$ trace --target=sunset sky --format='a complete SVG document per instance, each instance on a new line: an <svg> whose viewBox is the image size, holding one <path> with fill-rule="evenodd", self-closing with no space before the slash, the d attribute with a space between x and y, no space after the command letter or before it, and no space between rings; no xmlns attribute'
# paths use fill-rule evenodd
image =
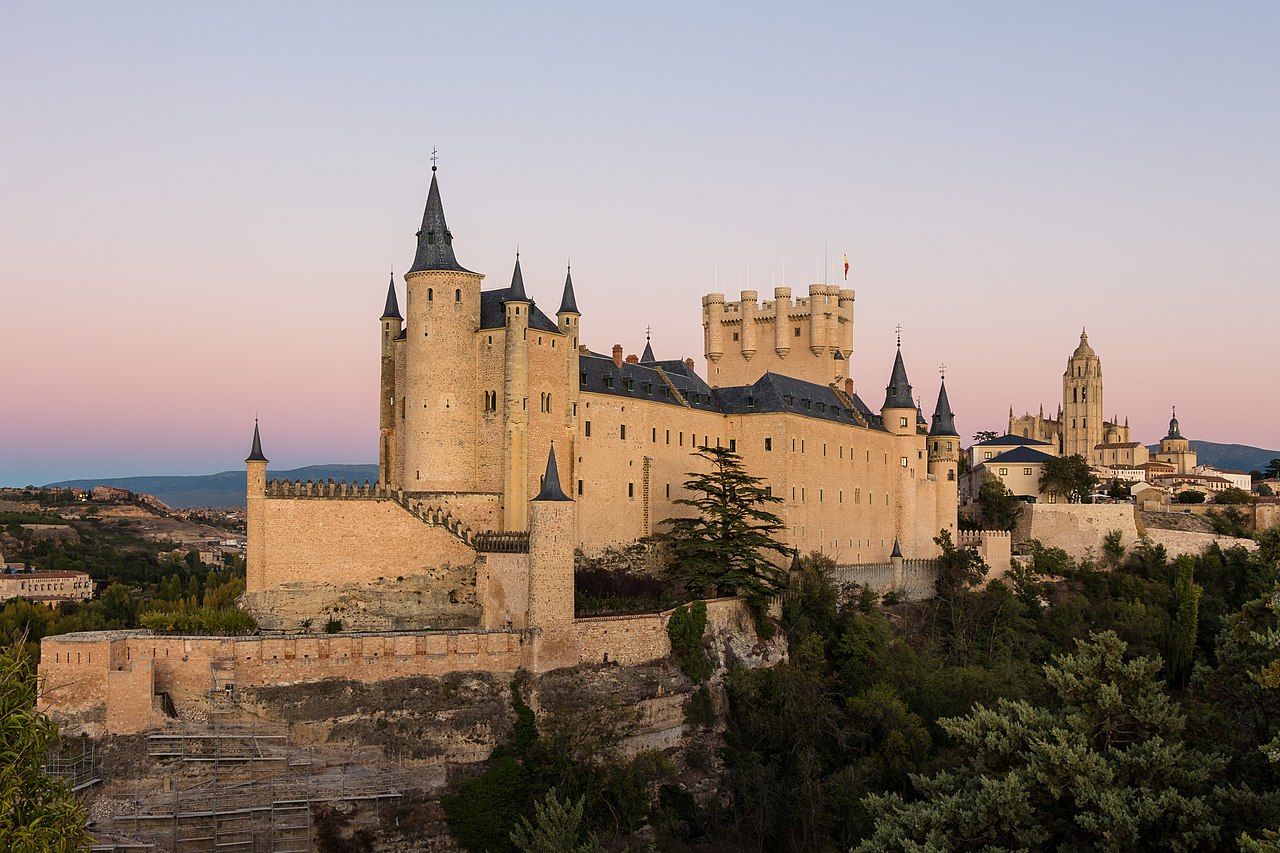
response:
<svg viewBox="0 0 1280 853"><path fill-rule="evenodd" d="M10 3L0 4L0 104L0 485L144 474L208 473L241 467L257 415L272 468L377 460L378 327L390 269L403 287L437 146L442 194L459 261L505 287L518 243L529 295L554 310L570 257L587 346L639 353L649 324L659 358L702 357L701 295L838 280L845 252L857 297L853 373L858 392L876 409L883 400L899 323L909 378L931 413L942 362L960 433L1005 428L1008 411L1057 410L1064 365L1084 326L1104 365L1106 415L1128 416L1137 440L1163 436L1174 404L1187 437L1280 449L1280 3L776 3L508 4L472 3Z"/></svg>

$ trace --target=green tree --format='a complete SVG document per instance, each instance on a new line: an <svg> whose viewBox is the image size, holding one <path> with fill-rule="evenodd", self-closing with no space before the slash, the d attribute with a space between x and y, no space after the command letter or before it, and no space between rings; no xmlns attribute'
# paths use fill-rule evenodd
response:
<svg viewBox="0 0 1280 853"><path fill-rule="evenodd" d="M0 815L0 848L11 853L59 853L88 850L92 840L86 827L87 813L65 783L47 776L43 769L47 751L57 740L57 728L47 717L35 711L36 683L34 663L23 642L6 646L0 653Z"/></svg>
<svg viewBox="0 0 1280 853"><path fill-rule="evenodd" d="M720 594L742 594L757 613L762 613L770 600L787 585L787 573L773 562L773 555L785 557L790 554L790 549L777 538L784 530L781 520L766 507L782 500L772 495L758 479L747 474L738 455L729 449L704 447L693 454L710 463L712 469L706 473L690 472L683 486L698 497L674 501L697 510L696 516L666 519L673 557L668 573L693 593L701 595L713 589Z"/></svg>
<svg viewBox="0 0 1280 853"><path fill-rule="evenodd" d="M1041 491L1071 502L1081 502L1096 489L1098 482L1086 459L1078 454L1062 457L1051 457L1044 462L1039 483Z"/></svg>
<svg viewBox="0 0 1280 853"><path fill-rule="evenodd" d="M993 430L982 430L974 433L974 442L977 443L993 440L998 437L999 434Z"/></svg>
<svg viewBox="0 0 1280 853"><path fill-rule="evenodd" d="M1231 505L1244 505L1252 503L1254 499L1248 491L1237 487L1230 487L1215 494L1212 501L1216 504Z"/></svg>
<svg viewBox="0 0 1280 853"><path fill-rule="evenodd" d="M992 529L1011 530L1015 527L1023 509L1022 502L1011 492L1000 478L988 470L978 491L977 500L984 520Z"/></svg>
<svg viewBox="0 0 1280 853"><path fill-rule="evenodd" d="M1053 708L1002 699L992 709L979 704L968 716L940 720L941 727L960 746L961 765L932 775L912 777L921 799L909 802L896 793L871 795L867 802L876 818L874 833L857 850L862 851L909 850L1195 850L1213 848L1220 831L1210 804L1213 774L1221 767L1221 759L1189 749L1181 739L1185 719L1155 677L1162 663L1146 657L1125 661L1126 644L1110 630L1078 643L1076 654L1058 656L1044 671L1057 702Z"/></svg>
<svg viewBox="0 0 1280 853"><path fill-rule="evenodd" d="M1270 459L1263 472L1266 479L1273 479L1280 478L1280 457Z"/></svg>
<svg viewBox="0 0 1280 853"><path fill-rule="evenodd" d="M1191 673L1198 632L1199 603L1204 589L1194 581L1195 559L1184 554L1174 562L1173 601L1174 612L1165 637L1164 651L1168 667L1170 684L1176 688L1184 688Z"/></svg>
<svg viewBox="0 0 1280 853"><path fill-rule="evenodd" d="M604 849L594 834L582 832L584 797L579 797L576 801L560 800L553 789L548 791L544 800L534 804L535 816L532 823L525 817L521 817L516 829L511 833L510 840L521 853L604 853Z"/></svg>
<svg viewBox="0 0 1280 853"><path fill-rule="evenodd" d="M1206 496L1204 492L1189 489L1183 491L1178 494L1176 499L1178 504L1201 504L1205 502Z"/></svg>

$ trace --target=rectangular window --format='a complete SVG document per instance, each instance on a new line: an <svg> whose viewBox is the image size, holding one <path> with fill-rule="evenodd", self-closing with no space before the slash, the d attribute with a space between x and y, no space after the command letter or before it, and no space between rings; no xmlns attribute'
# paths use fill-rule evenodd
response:
<svg viewBox="0 0 1280 853"><path fill-rule="evenodd" d="M583 493L583 480L579 479L577 482L577 493L580 497Z"/></svg>
<svg viewBox="0 0 1280 853"><path fill-rule="evenodd" d="M755 407L755 396L746 396L746 407Z"/></svg>
<svg viewBox="0 0 1280 853"><path fill-rule="evenodd" d="M905 416L900 419L900 427L904 428L908 427L908 420Z"/></svg>
<svg viewBox="0 0 1280 853"><path fill-rule="evenodd" d="M729 450L732 452L736 452L736 439L730 439L729 444Z"/></svg>
<svg viewBox="0 0 1280 853"><path fill-rule="evenodd" d="M682 431L678 433L678 446L683 446L683 433Z"/></svg>
<svg viewBox="0 0 1280 853"><path fill-rule="evenodd" d="M625 441L626 437L626 428L625 424L620 425L620 439Z"/></svg>
<svg viewBox="0 0 1280 853"><path fill-rule="evenodd" d="M772 442L771 437L765 437L764 442L764 450L768 452L772 450Z"/></svg>
<svg viewBox="0 0 1280 853"><path fill-rule="evenodd" d="M591 421L584 421L584 437L591 437Z"/></svg>
<svg viewBox="0 0 1280 853"><path fill-rule="evenodd" d="M668 483L665 488L667 498L670 498L670 484Z"/></svg>
<svg viewBox="0 0 1280 853"><path fill-rule="evenodd" d="M667 430L665 432L665 436L666 444L669 445L670 443L670 432L671 431Z"/></svg>
<svg viewBox="0 0 1280 853"><path fill-rule="evenodd" d="M1006 468L1000 468L998 473L1002 476L1006 476L1008 473L1008 469Z"/></svg>
<svg viewBox="0 0 1280 853"><path fill-rule="evenodd" d="M908 467L908 457L902 456L904 457L900 457L900 467L904 468Z"/></svg>
<svg viewBox="0 0 1280 853"><path fill-rule="evenodd" d="M983 454L983 459L988 460L992 458L993 454L989 451L985 451Z"/></svg>
<svg viewBox="0 0 1280 853"><path fill-rule="evenodd" d="M765 493L766 497L772 497L772 491L771 486L766 486L765 489Z"/></svg>
<svg viewBox="0 0 1280 853"><path fill-rule="evenodd" d="M628 498L634 498L634 482L628 484Z"/></svg>
<svg viewBox="0 0 1280 853"><path fill-rule="evenodd" d="M1024 475L1029 477L1032 473L1032 469L1030 468L1024 468Z"/></svg>
<svg viewBox="0 0 1280 853"><path fill-rule="evenodd" d="M656 428L652 428L652 437L651 439L653 443L656 443Z"/></svg>

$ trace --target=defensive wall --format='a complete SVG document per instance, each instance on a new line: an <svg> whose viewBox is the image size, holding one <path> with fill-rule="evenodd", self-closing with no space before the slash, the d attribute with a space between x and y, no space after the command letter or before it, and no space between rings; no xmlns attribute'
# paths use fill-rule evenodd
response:
<svg viewBox="0 0 1280 853"><path fill-rule="evenodd" d="M1120 531L1124 547L1128 551L1143 537L1165 548L1170 558L1186 554L1201 555L1216 542L1223 548L1241 546L1253 551L1258 546L1252 540L1235 538L1209 533L1171 529L1139 524L1140 513L1135 506L1128 504L1037 504L1026 506L1014 537L1021 541L1037 540L1046 546L1060 548L1076 560L1097 559L1102 555L1105 537L1112 531Z"/></svg>
<svg viewBox="0 0 1280 853"><path fill-rule="evenodd" d="M439 675L461 671L512 673L524 667L536 671L541 630L474 630L228 637L158 635L144 630L88 632L47 637L41 643L39 707L73 729L122 734L138 732L167 719L166 710L188 719L202 719L212 709L225 707L239 689L317 682L330 677L370 682L411 675ZM576 645L576 658L570 663L608 661L630 666L667 657L671 650L666 626L673 610L660 613L575 620L567 633ZM740 598L708 600L708 630L748 630L751 619Z"/></svg>

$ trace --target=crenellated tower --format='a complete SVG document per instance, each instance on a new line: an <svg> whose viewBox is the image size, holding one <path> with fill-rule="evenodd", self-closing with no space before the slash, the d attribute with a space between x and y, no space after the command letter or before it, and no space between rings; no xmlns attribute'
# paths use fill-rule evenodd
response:
<svg viewBox="0 0 1280 853"><path fill-rule="evenodd" d="M707 360L707 381L714 387L752 384L768 371L824 385L841 381L849 375L848 361L853 349L854 291L827 284L809 285L808 296L793 300L790 286L774 287L774 299L758 302L758 291L743 290L739 301L727 303L722 292L703 296L704 353Z"/></svg>
<svg viewBox="0 0 1280 853"><path fill-rule="evenodd" d="M483 276L462 267L457 261L446 221L434 167L413 264L406 276L405 387L401 392L403 465L402 487L409 492L466 490L472 487L477 466L477 444L474 438L480 403L467 384L458 382L457 377L476 375L474 335L478 328L480 290Z"/></svg>

